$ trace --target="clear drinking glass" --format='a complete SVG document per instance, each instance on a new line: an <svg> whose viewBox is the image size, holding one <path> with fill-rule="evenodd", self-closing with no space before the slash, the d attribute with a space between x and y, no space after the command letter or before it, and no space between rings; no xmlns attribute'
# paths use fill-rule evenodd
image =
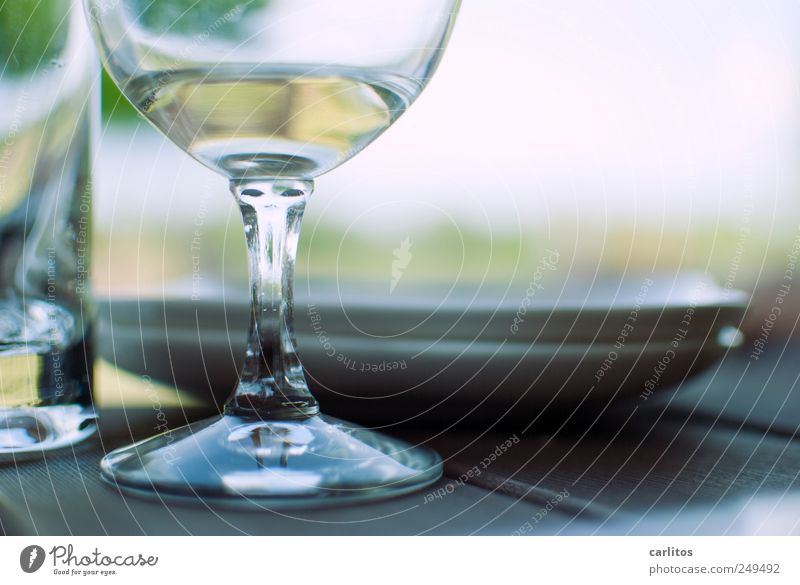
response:
<svg viewBox="0 0 800 585"><path fill-rule="evenodd" d="M93 312L89 297L89 254L91 201L90 146L97 106L99 66L79 0L43 0L0 3L0 206L0 460L72 445L95 431L95 415L91 400L92 364L91 327Z"/></svg>
<svg viewBox="0 0 800 585"><path fill-rule="evenodd" d="M125 489L151 494L257 501L262 504L339 502L397 495L426 485L441 477L441 460L435 453L320 414L295 350L292 314L292 281L302 213L313 188L313 179L347 161L383 132L410 106L433 74L447 42L459 4L459 0L314 0L86 0L90 21L109 74L142 115L191 156L227 178L242 212L249 257L252 312L249 340L238 386L221 416L111 452L102 461L103 476Z"/></svg>

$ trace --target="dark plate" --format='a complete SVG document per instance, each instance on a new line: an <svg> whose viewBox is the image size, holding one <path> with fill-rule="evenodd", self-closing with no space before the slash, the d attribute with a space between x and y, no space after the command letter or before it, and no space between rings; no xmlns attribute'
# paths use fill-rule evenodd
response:
<svg viewBox="0 0 800 585"><path fill-rule="evenodd" d="M721 289L702 277L663 278L649 277L589 285L573 284L550 296L534 294L523 304L525 296L489 291L456 290L437 296L429 291L388 302L385 295L364 288L348 293L320 286L311 287L313 305L299 294L296 306L299 352L312 387L327 413L385 425L405 421L429 423L538 417L561 417L580 404L599 410L610 403L644 404L719 359L736 338L748 299L745 294ZM234 388L246 338L249 308L243 300L212 301L112 299L101 303L101 355L118 366L179 387L206 402L222 403Z"/></svg>

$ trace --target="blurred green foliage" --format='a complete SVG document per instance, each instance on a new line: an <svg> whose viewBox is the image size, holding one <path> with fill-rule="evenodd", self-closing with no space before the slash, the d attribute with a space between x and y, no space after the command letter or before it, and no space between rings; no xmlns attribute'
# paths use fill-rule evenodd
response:
<svg viewBox="0 0 800 585"><path fill-rule="evenodd" d="M102 76L102 111L104 121L125 122L136 120L138 113L134 108L122 94L115 84L104 69Z"/></svg>
<svg viewBox="0 0 800 585"><path fill-rule="evenodd" d="M33 71L43 65L47 66L61 55L67 41L69 26L68 11L70 3L66 0L5 0L0 3L0 69L3 75L19 75Z"/></svg>
<svg viewBox="0 0 800 585"><path fill-rule="evenodd" d="M156 0L128 0L129 10L136 15L142 26L161 31L168 30L175 33L200 33L221 18L227 15L240 15L253 8L262 6L269 0L171 0L167 2ZM232 18L228 25L234 25L239 18Z"/></svg>
<svg viewBox="0 0 800 585"><path fill-rule="evenodd" d="M169 30L176 33L185 32L200 32L216 19L231 11L236 11L243 3L238 0L172 0L168 2L148 0L128 0L131 13L136 14L143 27L159 30Z"/></svg>

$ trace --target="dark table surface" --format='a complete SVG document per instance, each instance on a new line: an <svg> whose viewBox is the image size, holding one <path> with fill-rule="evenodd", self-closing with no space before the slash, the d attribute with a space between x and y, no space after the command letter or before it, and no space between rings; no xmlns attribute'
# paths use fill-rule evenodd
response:
<svg viewBox="0 0 800 585"><path fill-rule="evenodd" d="M502 534L800 534L800 443L797 439L800 400L798 359L800 346L775 340L770 351L754 362L744 350L729 354L722 362L684 384L678 392L657 404L646 402L590 419L554 421L465 429L402 429L394 434L427 443L441 453L446 462L444 479L425 491L381 502L315 510L229 510L197 505L172 505L121 494L99 479L98 460L105 451L151 434L155 412L147 408L103 411L100 436L73 449L38 460L0 466L0 528L7 534L77 535L94 534ZM171 421L191 420L207 414L201 410L178 409L166 412ZM485 466L486 458L509 439L513 445ZM481 472L461 481L475 465Z"/></svg>

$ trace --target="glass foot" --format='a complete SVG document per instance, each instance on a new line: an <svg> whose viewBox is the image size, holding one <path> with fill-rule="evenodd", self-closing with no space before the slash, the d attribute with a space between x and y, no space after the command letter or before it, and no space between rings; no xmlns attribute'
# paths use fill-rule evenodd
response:
<svg viewBox="0 0 800 585"><path fill-rule="evenodd" d="M126 491L163 498L178 497L234 503L250 502L264 507L291 506L301 507L378 499L404 494L429 485L441 477L443 464L437 453L425 447L415 446L330 417L316 416L301 421L264 421L228 415L192 424L111 452L100 462L104 478Z"/></svg>
<svg viewBox="0 0 800 585"><path fill-rule="evenodd" d="M47 452L69 447L87 438L96 432L96 415L91 409L78 405L61 405L41 407L25 407L6 409L0 408L0 462L17 461L40 456Z"/></svg>

